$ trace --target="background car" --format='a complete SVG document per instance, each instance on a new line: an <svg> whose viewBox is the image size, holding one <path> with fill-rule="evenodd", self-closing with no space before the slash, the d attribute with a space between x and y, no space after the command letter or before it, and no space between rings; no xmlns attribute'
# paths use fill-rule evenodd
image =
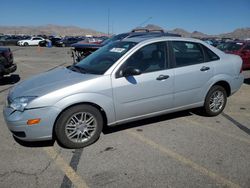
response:
<svg viewBox="0 0 250 188"><path fill-rule="evenodd" d="M238 55L242 58L243 62L243 70L248 69L250 69L250 41L237 41L233 42L229 42L219 45L218 48L226 53Z"/></svg>
<svg viewBox="0 0 250 188"><path fill-rule="evenodd" d="M10 49L11 48L1 47L0 48L0 78L1 78L5 75L9 74L16 71L16 64L13 63L13 55Z"/></svg>
<svg viewBox="0 0 250 188"><path fill-rule="evenodd" d="M56 37L49 37L49 38L39 42L39 46L44 47L56 46L55 45L55 44L58 40L59 41L63 39Z"/></svg>
<svg viewBox="0 0 250 188"><path fill-rule="evenodd" d="M31 38L23 40L20 40L16 43L20 46L36 46L40 43L38 42L45 40L44 38L40 37L31 37Z"/></svg>
<svg viewBox="0 0 250 188"><path fill-rule="evenodd" d="M20 36L12 36L4 35L6 36L2 36L0 39L0 46L8 46L12 45L16 46L18 41L22 39L24 39Z"/></svg>
<svg viewBox="0 0 250 188"><path fill-rule="evenodd" d="M81 38L71 37L67 38L64 38L60 40L55 41L55 46L60 47L69 47L73 44L79 42L77 41L83 40Z"/></svg>
<svg viewBox="0 0 250 188"><path fill-rule="evenodd" d="M180 37L181 35L169 33L167 33L162 30L150 30L143 28L138 28L140 29L135 29L130 32L126 33L122 33L114 36L108 39L104 40L100 43L94 44L84 44L76 43L72 45L71 44L72 49L72 53L73 61L74 63L78 62L101 47L115 41L118 41L127 38L142 36L142 35L147 36L171 36Z"/></svg>

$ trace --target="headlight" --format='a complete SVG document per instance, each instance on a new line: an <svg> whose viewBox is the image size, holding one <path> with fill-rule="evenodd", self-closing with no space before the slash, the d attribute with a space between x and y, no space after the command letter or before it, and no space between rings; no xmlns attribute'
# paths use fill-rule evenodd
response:
<svg viewBox="0 0 250 188"><path fill-rule="evenodd" d="M25 97L20 97L16 98L10 103L10 107L14 109L15 110L20 111L24 111L25 108L29 103L30 102L36 98L35 96L29 96Z"/></svg>

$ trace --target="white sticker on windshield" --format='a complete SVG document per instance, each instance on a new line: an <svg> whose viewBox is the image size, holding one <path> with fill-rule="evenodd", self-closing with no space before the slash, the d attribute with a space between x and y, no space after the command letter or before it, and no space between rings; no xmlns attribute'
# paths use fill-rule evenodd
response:
<svg viewBox="0 0 250 188"><path fill-rule="evenodd" d="M121 53L126 49L124 48L113 48L109 51L112 52Z"/></svg>

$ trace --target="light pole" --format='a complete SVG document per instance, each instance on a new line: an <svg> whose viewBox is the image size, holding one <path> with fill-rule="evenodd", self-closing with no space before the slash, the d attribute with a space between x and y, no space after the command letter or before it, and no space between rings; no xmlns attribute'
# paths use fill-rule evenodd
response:
<svg viewBox="0 0 250 188"><path fill-rule="evenodd" d="M110 13L110 9L108 7L108 36L109 34L109 28L110 24L109 26Z"/></svg>

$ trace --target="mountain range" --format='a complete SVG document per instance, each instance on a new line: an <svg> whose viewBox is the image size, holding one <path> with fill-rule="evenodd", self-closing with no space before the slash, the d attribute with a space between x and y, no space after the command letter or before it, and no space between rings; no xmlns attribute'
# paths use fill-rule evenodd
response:
<svg viewBox="0 0 250 188"><path fill-rule="evenodd" d="M40 34L45 35L59 35L64 36L69 35L67 36L85 35L89 34L90 35L100 36L101 35L107 35L106 33L97 31L93 29L79 28L81 27L71 26L63 26L48 24L50 25L38 26L0 26L0 34L21 34L36 35ZM177 28L172 30L163 29L162 27L156 25L150 24L146 26L145 27L145 28L150 29L162 29L167 32L179 34L184 37L204 38L211 37L217 37L221 38L223 37L230 38L234 38L241 39L250 38L250 27L244 28L238 28L231 32L214 35L210 35L197 31L189 32L181 28ZM123 31L126 32L128 31Z"/></svg>

